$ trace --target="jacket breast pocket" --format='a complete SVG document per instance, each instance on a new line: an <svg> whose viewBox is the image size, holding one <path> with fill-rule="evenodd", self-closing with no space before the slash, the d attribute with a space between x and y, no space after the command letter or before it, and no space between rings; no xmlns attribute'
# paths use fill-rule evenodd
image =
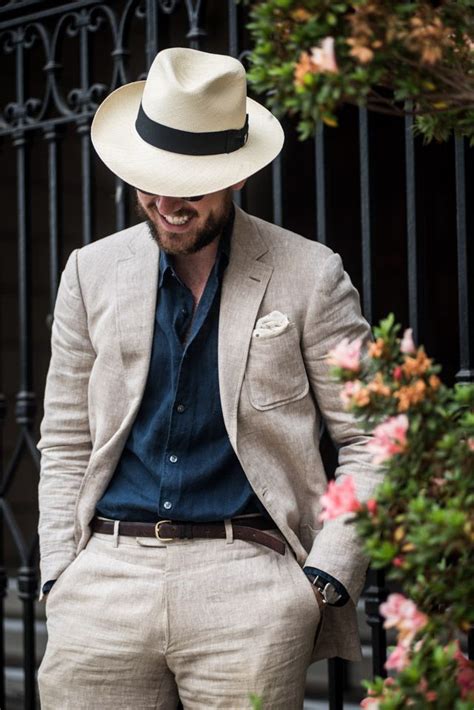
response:
<svg viewBox="0 0 474 710"><path fill-rule="evenodd" d="M280 406L301 399L308 393L309 385L301 352L298 333L294 324L290 323L285 331L273 337L260 338L252 337L246 373L250 402L257 410L265 410Z"/></svg>

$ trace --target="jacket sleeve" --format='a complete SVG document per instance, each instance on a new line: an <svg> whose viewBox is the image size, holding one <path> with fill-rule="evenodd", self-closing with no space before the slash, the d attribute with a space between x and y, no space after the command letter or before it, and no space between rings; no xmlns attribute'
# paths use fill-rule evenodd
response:
<svg viewBox="0 0 474 710"><path fill-rule="evenodd" d="M371 497L381 478L379 470L372 462L372 456L366 451L366 444L369 438L360 428L355 418L344 409L340 396L342 386L330 376L327 355L343 338L353 339L362 338L365 350L371 335L370 327L361 314L359 296L343 267L339 254L332 254L325 262L321 279L312 299L307 315L303 347L306 366L313 393L332 439L338 450L338 464L335 474L336 480L350 475L354 479L357 498L362 501ZM354 526L346 523L348 515L343 515L325 522L316 538L304 566L318 568L333 576L346 588L355 603L364 584L368 561L362 550L362 546Z"/></svg>
<svg viewBox="0 0 474 710"><path fill-rule="evenodd" d="M41 438L37 445L41 455L41 464L39 488L39 514L40 559L42 582L57 578L75 557L76 549L74 538L74 512L80 485L88 464L92 447L88 414L88 383L95 355L88 333L87 318L79 282L77 263L78 250L73 250L62 274L54 311L51 344L51 358L46 380L44 403L44 415L40 427Z"/></svg>

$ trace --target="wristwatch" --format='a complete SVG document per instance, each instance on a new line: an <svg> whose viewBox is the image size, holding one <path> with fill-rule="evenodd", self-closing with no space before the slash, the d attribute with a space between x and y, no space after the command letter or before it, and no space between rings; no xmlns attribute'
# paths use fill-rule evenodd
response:
<svg viewBox="0 0 474 710"><path fill-rule="evenodd" d="M321 595L324 605L333 605L337 603L341 598L342 594L338 592L333 584L322 577L318 575L314 576L310 575L307 575L311 583L312 584L317 587Z"/></svg>

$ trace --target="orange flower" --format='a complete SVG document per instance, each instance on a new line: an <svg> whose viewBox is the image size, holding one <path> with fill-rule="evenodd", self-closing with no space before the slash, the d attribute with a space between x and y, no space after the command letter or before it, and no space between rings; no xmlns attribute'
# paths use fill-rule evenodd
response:
<svg viewBox="0 0 474 710"><path fill-rule="evenodd" d="M410 407L410 406L418 403L423 400L426 392L426 384L423 380L419 379L412 385L402 387L397 391L394 392L394 397L399 400L398 409L399 412L407 411Z"/></svg>
<svg viewBox="0 0 474 710"><path fill-rule="evenodd" d="M388 397L391 395L391 391L389 387L383 382L383 376L379 371L375 376L374 380L369 383L367 387L368 391L378 395Z"/></svg>
<svg viewBox="0 0 474 710"><path fill-rule="evenodd" d="M355 38L348 38L347 42L352 48L350 51L350 55L354 57L363 64L370 62L373 58L374 54L373 50L366 46L363 41Z"/></svg>
<svg viewBox="0 0 474 710"><path fill-rule="evenodd" d="M385 343L383 338L378 338L375 342L369 344L368 351L370 357L376 358L380 358L384 355Z"/></svg>
<svg viewBox="0 0 474 710"><path fill-rule="evenodd" d="M440 17L435 14L435 11L429 11L425 9L410 19L411 29L407 37L406 46L412 51L419 53L423 63L432 65L439 61L443 55L443 49L448 46L453 44L452 38L453 34L452 29L445 27Z"/></svg>
<svg viewBox="0 0 474 710"><path fill-rule="evenodd" d="M369 392L367 388L362 388L352 394L352 403L360 407L364 407L370 403L370 396Z"/></svg>
<svg viewBox="0 0 474 710"><path fill-rule="evenodd" d="M334 51L334 37L328 36L321 41L320 46L312 47L310 52L302 52L298 62L295 67L294 76L294 83L303 87L305 80L305 76L309 73L315 74L320 73L335 73L339 72Z"/></svg>
<svg viewBox="0 0 474 710"><path fill-rule="evenodd" d="M306 22L311 19L312 16L310 12L304 8L300 7L300 8L295 9L291 14L292 19L298 22Z"/></svg>
<svg viewBox="0 0 474 710"><path fill-rule="evenodd" d="M408 377L423 375L430 367L432 363L432 359L428 358L425 352L420 348L417 352L416 357L405 356L404 360L404 364L402 367L403 373Z"/></svg>
<svg viewBox="0 0 474 710"><path fill-rule="evenodd" d="M299 60L295 67L294 74L294 83L297 85L304 86L304 79L307 74L313 72L313 64L309 55L307 52L301 52Z"/></svg>
<svg viewBox="0 0 474 710"><path fill-rule="evenodd" d="M433 390L437 390L440 387L441 383L440 379L435 375L431 375L429 379L429 385Z"/></svg>

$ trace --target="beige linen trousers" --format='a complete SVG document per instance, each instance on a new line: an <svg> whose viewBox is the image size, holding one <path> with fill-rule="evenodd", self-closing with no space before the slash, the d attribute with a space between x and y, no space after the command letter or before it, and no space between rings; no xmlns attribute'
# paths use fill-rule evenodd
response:
<svg viewBox="0 0 474 710"><path fill-rule="evenodd" d="M361 657L355 607L364 583L367 562L352 525L345 523L345 517L320 523L321 497L327 484L318 446L321 416L339 450L338 479L351 474L361 501L371 496L380 478L365 447L367 439L340 401L340 386L330 377L326 355L343 338L370 338L370 327L361 315L359 297L337 255L328 248L249 215L237 207L229 263L223 279L219 319L218 362L222 410L229 439L257 496L271 515L289 548L284 558L290 578L297 574L291 562L320 568L342 582L351 596L345 607L327 607L308 661L335 656L357 661ZM109 483L137 413L144 390L150 359L156 306L159 251L144 222L73 251L62 274L52 326L52 355L46 383L44 417L41 424L41 473L39 489L40 519L39 526L42 582L58 578L47 606L50 629L71 604L71 614L80 615L86 606L91 583L86 577L99 543L93 537L90 551L90 524L97 503ZM258 320L276 310L288 319L288 326L264 338L253 335ZM190 545L168 546L166 550L201 550L205 558L215 546L194 543ZM299 590L309 607L311 589L300 569ZM258 546L237 541L230 545L217 545L218 549L233 550ZM231 622L226 629L228 652L234 647ZM134 592L126 593L126 604L140 608ZM288 631L294 622L294 613L288 611ZM101 594L110 595L114 577ZM259 546L259 558L268 559L268 553ZM269 597L283 617L272 590ZM221 562L216 581L228 565ZM145 617L149 602L141 598ZM131 551L129 546L121 543L117 549ZM197 616L194 633L198 632L200 620ZM312 634L318 623L313 617Z"/></svg>

